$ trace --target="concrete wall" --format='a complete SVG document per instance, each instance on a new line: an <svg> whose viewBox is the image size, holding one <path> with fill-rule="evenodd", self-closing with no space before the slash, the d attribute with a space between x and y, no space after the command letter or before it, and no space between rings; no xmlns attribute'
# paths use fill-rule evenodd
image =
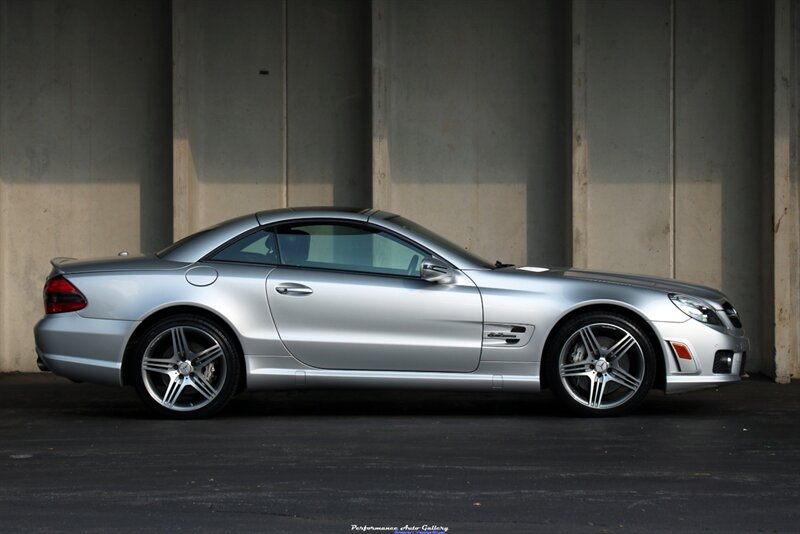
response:
<svg viewBox="0 0 800 534"><path fill-rule="evenodd" d="M672 201L670 99L670 2L651 3L630 0L622 2L589 2L576 6L573 21L584 27L574 33L584 51L585 73L584 84L573 91L583 93L581 135L586 158L587 187L575 191L588 199L586 205L574 209L584 213L584 224L575 246L586 248L577 254L585 259L576 265L584 267L667 276L672 276Z"/></svg>
<svg viewBox="0 0 800 534"><path fill-rule="evenodd" d="M721 0L700 2L685 0L675 3L674 93L675 159L675 253L675 277L723 289L740 312L754 345L749 355L749 369L759 369L771 360L772 337L761 321L761 310L769 307L769 282L762 278L761 262L771 262L769 255L763 255L761 245L764 228L770 226L769 218L761 218L763 196L771 193L770 179L762 174L762 160L770 155L762 153L761 100L763 96L761 67L763 39L762 2Z"/></svg>
<svg viewBox="0 0 800 534"><path fill-rule="evenodd" d="M47 0L32 2L0 0L0 371L33 369L31 326L41 313L40 288L52 255L92 256L154 250L172 239L238 214L287 205L373 205L402 213L491 258L515 263L555 264L672 276L723 288L740 309L754 343L748 368L773 373L783 382L800 373L800 205L798 201L798 136L800 0L499 1L413 0L191 0L153 1Z"/></svg>
<svg viewBox="0 0 800 534"><path fill-rule="evenodd" d="M786 383L792 378L800 377L800 185L800 0L793 0L790 6L788 30L789 38L783 36L779 46L783 44L783 39L789 41L785 46L790 51L791 70L789 88L791 92L790 108L779 110L783 114L786 110L790 118L790 179L793 187L788 199L792 205L792 210L795 221L793 242L796 246L790 259L793 265L790 292L792 314L788 314L786 329L794 333L795 347L791 353L781 356L778 361L781 365L782 371L778 376L778 381Z"/></svg>
<svg viewBox="0 0 800 534"><path fill-rule="evenodd" d="M773 53L774 62L772 75L773 107L772 135L773 147L772 157L774 185L774 216L772 228L774 248L774 298L773 307L775 322L775 373L777 382L786 383L800 375L800 185L800 92L800 0L776 0L774 8L774 23L772 27L772 38L769 43Z"/></svg>
<svg viewBox="0 0 800 534"><path fill-rule="evenodd" d="M0 217L0 370L35 370L32 327L42 313L41 291L51 257L112 255L125 248L133 253L159 248L171 240L171 153L169 119L170 112L169 9L163 2L127 1L110 3L98 0L77 2L51 1L28 2L0 1Z"/></svg>
<svg viewBox="0 0 800 534"><path fill-rule="evenodd" d="M367 206L371 204L370 87L370 3L353 0L293 0L287 4L288 43L288 99L288 205L295 206L333 205L344 206Z"/></svg>
<svg viewBox="0 0 800 534"><path fill-rule="evenodd" d="M579 94L575 138L580 137L581 175L574 190L576 218L575 256L580 266L673 277L723 289L740 311L754 344L748 363L749 369L760 369L771 361L772 333L763 327L762 310L769 307L769 281L763 278L762 263L772 259L763 254L762 239L771 222L764 216L762 196L771 194L770 178L763 174L762 119L763 4L754 0L631 2L579 2L573 15L574 37L582 48L575 68L584 82L572 90Z"/></svg>
<svg viewBox="0 0 800 534"><path fill-rule="evenodd" d="M338 2L235 0L173 1L173 76L175 167L175 238L238 215L288 205L370 204L369 143L369 5L356 1Z"/></svg>
<svg viewBox="0 0 800 534"><path fill-rule="evenodd" d="M282 1L237 0L223 1L173 1L173 61L174 137L176 174L183 179L175 183L176 212L185 218L176 218L175 239L231 217L246 213L285 205L284 88L284 14Z"/></svg>
<svg viewBox="0 0 800 534"><path fill-rule="evenodd" d="M382 152L374 194L377 206L398 212L432 228L487 258L516 263L564 264L566 259L565 135L564 22L564 5L558 2L505 1L501 2L416 1L378 3L377 21L384 44L375 60L385 69L379 75L386 107L373 110L381 118Z"/></svg>

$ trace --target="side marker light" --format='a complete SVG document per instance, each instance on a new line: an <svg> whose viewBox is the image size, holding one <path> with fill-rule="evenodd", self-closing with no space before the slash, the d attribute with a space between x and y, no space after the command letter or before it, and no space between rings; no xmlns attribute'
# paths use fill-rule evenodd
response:
<svg viewBox="0 0 800 534"><path fill-rule="evenodd" d="M687 345L678 342L672 341L670 343L675 353L680 359L691 360L693 359L692 354L690 350Z"/></svg>

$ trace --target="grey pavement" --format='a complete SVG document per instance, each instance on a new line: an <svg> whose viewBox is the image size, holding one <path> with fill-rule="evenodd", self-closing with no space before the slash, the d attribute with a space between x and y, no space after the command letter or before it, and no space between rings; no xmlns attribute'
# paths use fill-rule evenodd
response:
<svg viewBox="0 0 800 534"><path fill-rule="evenodd" d="M800 384L780 386L756 377L733 386L674 396L653 392L636 415L610 419L581 419L563 414L548 393L540 396L478 393L441 393L402 391L303 391L243 394L215 419L191 422L150 419L131 390L74 383L44 374L0 374L0 532L121 531L131 532L200 531L257 532L363 532L356 527L447 527L449 532L797 532L800 527Z"/></svg>

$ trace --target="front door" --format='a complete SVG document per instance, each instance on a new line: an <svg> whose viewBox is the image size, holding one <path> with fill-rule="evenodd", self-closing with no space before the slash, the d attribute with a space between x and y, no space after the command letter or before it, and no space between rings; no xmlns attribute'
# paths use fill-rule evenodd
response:
<svg viewBox="0 0 800 534"><path fill-rule="evenodd" d="M320 221L281 226L276 230L282 265L269 274L266 290L270 309L281 339L293 356L309 366L326 369L463 372L475 371L479 363L482 338L482 305L478 290L468 277L459 272L450 284L429 283L420 278L419 266L427 252L381 229L364 224Z"/></svg>

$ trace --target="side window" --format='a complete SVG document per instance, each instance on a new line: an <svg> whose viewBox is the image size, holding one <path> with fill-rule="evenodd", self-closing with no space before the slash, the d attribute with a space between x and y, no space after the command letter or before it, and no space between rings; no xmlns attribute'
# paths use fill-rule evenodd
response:
<svg viewBox="0 0 800 534"><path fill-rule="evenodd" d="M283 264L288 265L384 274L415 276L420 276L420 264L426 253L422 250L401 240L386 232L354 224L330 223L311 223L307 224L281 226L277 231L278 246Z"/></svg>
<svg viewBox="0 0 800 534"><path fill-rule="evenodd" d="M211 258L212 260L264 264L277 264L277 252L275 249L275 236L273 232L269 230L263 229L245 236L218 252Z"/></svg>

